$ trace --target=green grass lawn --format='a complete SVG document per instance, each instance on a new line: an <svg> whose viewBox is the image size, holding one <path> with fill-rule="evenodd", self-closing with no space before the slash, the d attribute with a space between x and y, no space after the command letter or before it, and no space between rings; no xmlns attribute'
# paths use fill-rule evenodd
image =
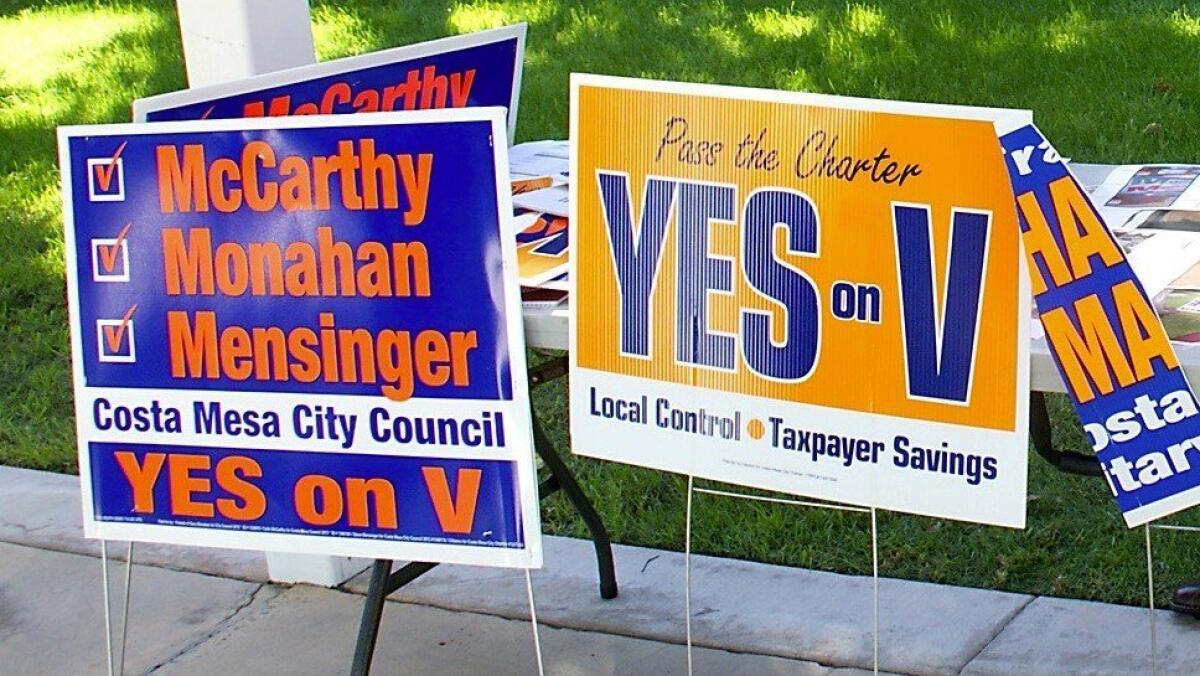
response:
<svg viewBox="0 0 1200 676"><path fill-rule="evenodd" d="M338 3L313 1L313 17L318 56L326 59L524 20L530 23L518 140L565 137L567 122L567 76L572 70L912 100L1027 108L1062 152L1080 162L1200 161L1200 16L1169 2L911 2L846 4L843 0L771 3L741 1L455 2L439 0ZM74 473L75 468L54 128L60 124L127 121L132 98L183 88L185 78L173 2L0 2L0 379L0 463ZM1016 531L891 514L880 516L880 562L883 575L1137 604L1146 601L1142 531L1126 531L1102 480L1063 476L1035 456L1031 461L1028 529ZM869 521L861 516L698 495L695 505L695 547L700 552L853 573L870 572ZM681 549L684 529L684 480L677 476L573 458L569 459L619 542ZM1156 533L1157 580L1163 587L1200 573L1200 535ZM565 390L561 381L538 390L534 401L561 447L566 445ZM553 533L586 533L563 498L545 502L545 522ZM1085 445L1067 402L1053 399L1058 438L1076 449ZM1174 521L1198 526L1200 519L1190 513Z"/></svg>

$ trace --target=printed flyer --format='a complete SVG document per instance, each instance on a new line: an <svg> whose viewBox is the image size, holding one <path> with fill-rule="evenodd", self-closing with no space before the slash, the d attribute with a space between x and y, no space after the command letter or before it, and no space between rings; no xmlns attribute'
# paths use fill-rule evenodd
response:
<svg viewBox="0 0 1200 676"><path fill-rule="evenodd" d="M1021 528L1026 514L1030 293L1011 186L998 136L1032 122L1028 112L904 103L574 74L572 80L571 251L571 433L576 453L701 477L839 502Z"/></svg>
<svg viewBox="0 0 1200 676"><path fill-rule="evenodd" d="M540 528L511 212L503 108L69 127L59 129L77 425L86 530L88 537L366 557L518 567L541 566Z"/></svg>

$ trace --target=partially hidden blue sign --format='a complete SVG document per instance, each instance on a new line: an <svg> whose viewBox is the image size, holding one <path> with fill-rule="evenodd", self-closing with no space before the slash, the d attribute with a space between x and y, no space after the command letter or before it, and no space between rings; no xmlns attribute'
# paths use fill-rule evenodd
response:
<svg viewBox="0 0 1200 676"><path fill-rule="evenodd" d="M508 136L511 143L515 128L521 81L526 25L520 24L369 53L210 86L205 86L136 100L133 109L135 122L349 113L496 106L506 107Z"/></svg>
<svg viewBox="0 0 1200 676"><path fill-rule="evenodd" d="M92 537L397 559L523 567L540 566L541 553L528 398L524 359L513 238L503 236L510 207L503 108L462 110L70 127L59 131L77 424L87 535Z"/></svg>
<svg viewBox="0 0 1200 676"><path fill-rule="evenodd" d="M1051 352L1127 524L1133 527L1200 503L1200 410L1163 327L1127 259L1078 182L1041 132L1030 124L1001 138L1013 187L1036 304Z"/></svg>

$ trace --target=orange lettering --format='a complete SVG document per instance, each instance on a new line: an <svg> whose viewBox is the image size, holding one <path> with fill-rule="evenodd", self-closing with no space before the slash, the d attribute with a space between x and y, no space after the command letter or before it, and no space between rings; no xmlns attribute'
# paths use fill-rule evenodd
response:
<svg viewBox="0 0 1200 676"><path fill-rule="evenodd" d="M266 328L254 328L252 334L255 358L255 377L259 380L267 380L286 381L288 376L287 353L287 338L280 327L268 327Z"/></svg>
<svg viewBox="0 0 1200 676"><path fill-rule="evenodd" d="M378 112L380 109L380 96L378 91L373 89L367 89L359 92L355 97L353 103L356 112Z"/></svg>
<svg viewBox="0 0 1200 676"><path fill-rule="evenodd" d="M172 377L178 378L203 376L209 378L219 378L215 313L210 311L197 312L195 318L195 332L191 331L186 311L169 311L167 315L168 325L168 339Z"/></svg>
<svg viewBox="0 0 1200 676"><path fill-rule="evenodd" d="M1113 287L1113 296L1122 328L1132 367L1139 382L1155 375L1152 360L1158 358L1167 369L1175 369L1178 365L1177 359L1171 347L1166 332L1156 314L1135 284L1133 280L1127 280Z"/></svg>
<svg viewBox="0 0 1200 676"><path fill-rule="evenodd" d="M1048 271L1055 286L1059 287L1073 281L1073 277L1044 216L1035 194L1031 191L1017 197L1017 202L1028 227L1021 235L1031 278L1033 295L1039 295L1047 290L1047 285L1034 256L1040 256Z"/></svg>
<svg viewBox="0 0 1200 676"><path fill-rule="evenodd" d="M335 104L349 102L352 93L349 84L345 82L336 82L328 87L324 93L320 108L322 114L333 114Z"/></svg>
<svg viewBox="0 0 1200 676"><path fill-rule="evenodd" d="M450 379L449 356L449 349L445 336L438 330L425 330L418 334L415 341L415 358L417 374L421 381L427 385L437 387L445 384Z"/></svg>
<svg viewBox="0 0 1200 676"><path fill-rule="evenodd" d="M242 190L238 188L228 188L228 182L241 180L237 163L227 158L218 158L211 163L208 178L208 186L213 205L219 211L226 213L234 212L242 205Z"/></svg>
<svg viewBox="0 0 1200 676"><path fill-rule="evenodd" d="M212 257L211 235L209 228L190 228L188 234L188 244L184 245L181 229L176 228L167 228L162 231L166 288L169 295L189 294L213 295L214 291L214 281Z"/></svg>
<svg viewBox="0 0 1200 676"><path fill-rule="evenodd" d="M299 382L308 383L314 382L321 375L321 363L317 353L313 348L319 343L316 333L307 327L297 327L288 334L288 348L294 360L290 367L291 376Z"/></svg>
<svg viewBox="0 0 1200 676"><path fill-rule="evenodd" d="M152 513L154 509L154 501L153 490L166 458L166 454L154 452L145 454L142 465L139 465L134 453L127 451L118 451L113 454L117 462L129 482L133 496L133 511L139 513Z"/></svg>
<svg viewBox="0 0 1200 676"><path fill-rule="evenodd" d="M251 287L253 295L284 295L284 280L282 255L279 244L274 242L251 242L248 247L249 263L252 274Z"/></svg>
<svg viewBox="0 0 1200 676"><path fill-rule="evenodd" d="M422 473L442 531L449 533L466 534L471 533L482 474L482 470L474 468L460 468L457 473L457 497L451 498L445 469L441 467L422 467Z"/></svg>
<svg viewBox="0 0 1200 676"><path fill-rule="evenodd" d="M1105 266L1110 267L1125 260L1115 241L1097 215L1088 200L1071 177L1065 176L1050 183L1049 189L1065 247L1076 280L1091 273L1090 257L1098 255Z"/></svg>
<svg viewBox="0 0 1200 676"><path fill-rule="evenodd" d="M363 187L363 203L366 209L379 209L379 191L382 186L382 201L385 208L390 209L398 209L398 199L395 166L390 155L386 154L376 156L374 139L360 139L361 166Z"/></svg>
<svg viewBox="0 0 1200 676"><path fill-rule="evenodd" d="M400 154L396 156L409 204L404 216L405 225L413 226L421 223L425 218L427 207L430 175L432 170L433 154L423 153L418 156L417 166L414 167L412 155L406 154Z"/></svg>
<svg viewBox="0 0 1200 676"><path fill-rule="evenodd" d="M269 116L286 116L289 112L291 95L276 96L271 100L269 112ZM264 102L260 101L257 101L244 104L244 117L262 117L266 114Z"/></svg>
<svg viewBox="0 0 1200 676"><path fill-rule="evenodd" d="M339 295L346 296L356 295L355 282L354 252L346 241L334 241L331 226L322 226L317 229L322 285L322 295L327 296Z"/></svg>
<svg viewBox="0 0 1200 676"><path fill-rule="evenodd" d="M1113 375L1122 387L1130 386L1136 379L1098 297L1093 294L1076 301L1074 306L1079 323L1078 330L1064 308L1056 308L1041 315L1047 336L1077 400L1083 404L1096 397L1092 384L1104 395L1114 391Z"/></svg>
<svg viewBox="0 0 1200 676"><path fill-rule="evenodd" d="M227 326L220 334L220 358L222 369L230 379L239 381L248 379L251 375L254 368L252 352L252 342L248 333L244 328L236 326Z"/></svg>
<svg viewBox="0 0 1200 676"><path fill-rule="evenodd" d="M343 500L340 487L335 480L325 475L305 475L298 480L294 488L294 502L297 515L306 523L316 526L329 526L335 524L343 517ZM321 494L321 509L317 510L317 491Z"/></svg>
<svg viewBox="0 0 1200 676"><path fill-rule="evenodd" d="M247 257L245 252L238 243L226 242L218 246L215 255L215 268L217 285L223 294L230 296L239 296L245 293L249 284L249 273Z"/></svg>
<svg viewBox="0 0 1200 676"><path fill-rule="evenodd" d="M274 168L276 164L275 153L271 146L262 141L251 141L243 148L241 168L246 201L250 208L256 211L269 211L274 208L278 200L279 187L275 182L259 183L258 170L260 165L266 168Z"/></svg>
<svg viewBox="0 0 1200 676"><path fill-rule="evenodd" d="M228 498L220 498L216 500L217 510L226 518L242 521L257 520L265 514L267 504L265 496L261 489L242 477L261 478L263 473L260 465L251 458L243 456L227 456L218 462L216 468L217 485L240 500Z"/></svg>
<svg viewBox="0 0 1200 676"><path fill-rule="evenodd" d="M192 496L196 493L207 493L211 491L211 481L206 477L192 476L192 470L208 470L210 466L210 458L204 455L188 454L170 454L168 461L172 515L201 518L211 518L215 514L212 503L195 501Z"/></svg>
<svg viewBox="0 0 1200 676"><path fill-rule="evenodd" d="M459 387L470 386L470 371L467 359L468 353L473 349L478 347L477 332L473 330L468 332L454 331L450 334L452 372L454 384Z"/></svg>
<svg viewBox="0 0 1200 676"><path fill-rule="evenodd" d="M421 242L393 242L392 247L392 259L393 272L395 279L395 295L402 297L412 295L420 297L429 297L431 292L428 255L425 245Z"/></svg>
<svg viewBox="0 0 1200 676"><path fill-rule="evenodd" d="M205 179L205 161L203 144L189 144L184 146L184 158L181 164L175 146L165 145L156 147L157 170L160 204L160 211L164 213L185 212L191 212L194 200L196 212L208 212L208 198Z"/></svg>
<svg viewBox="0 0 1200 676"><path fill-rule="evenodd" d="M377 336L377 347L379 358L379 367L382 378L392 384L382 386L381 390L388 400L400 402L408 400L413 393L414 385L410 372L412 361L412 348L408 331L384 330Z"/></svg>
<svg viewBox="0 0 1200 676"><path fill-rule="evenodd" d="M371 526L368 499L373 496L376 516L376 527L394 529L398 527L398 521L394 488L391 482L382 478L363 479L359 478L346 478L349 526L364 528Z"/></svg>

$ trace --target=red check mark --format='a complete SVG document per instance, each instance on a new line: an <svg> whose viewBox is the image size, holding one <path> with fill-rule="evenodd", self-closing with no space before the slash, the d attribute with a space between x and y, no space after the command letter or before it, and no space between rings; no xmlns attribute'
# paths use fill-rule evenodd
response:
<svg viewBox="0 0 1200 676"><path fill-rule="evenodd" d="M118 234L114 243L110 245L97 244L100 259L100 262L104 272L111 274L116 264L117 256L132 224L130 221L124 227Z"/></svg>
<svg viewBox="0 0 1200 676"><path fill-rule="evenodd" d="M568 219L556 216L550 220L545 233L546 237L557 234L567 229L568 225Z"/></svg>
<svg viewBox="0 0 1200 676"><path fill-rule="evenodd" d="M96 182L102 192L109 192L115 170L117 166L117 161L127 145L127 141L123 141L117 148L111 158L110 162L106 165L95 164L96 178Z"/></svg>
<svg viewBox="0 0 1200 676"><path fill-rule="evenodd" d="M115 326L107 325L101 327L104 334L104 339L107 347L110 353L119 353L120 347L123 341L126 330L133 315L137 308L137 304L133 304L124 315L119 325Z"/></svg>

